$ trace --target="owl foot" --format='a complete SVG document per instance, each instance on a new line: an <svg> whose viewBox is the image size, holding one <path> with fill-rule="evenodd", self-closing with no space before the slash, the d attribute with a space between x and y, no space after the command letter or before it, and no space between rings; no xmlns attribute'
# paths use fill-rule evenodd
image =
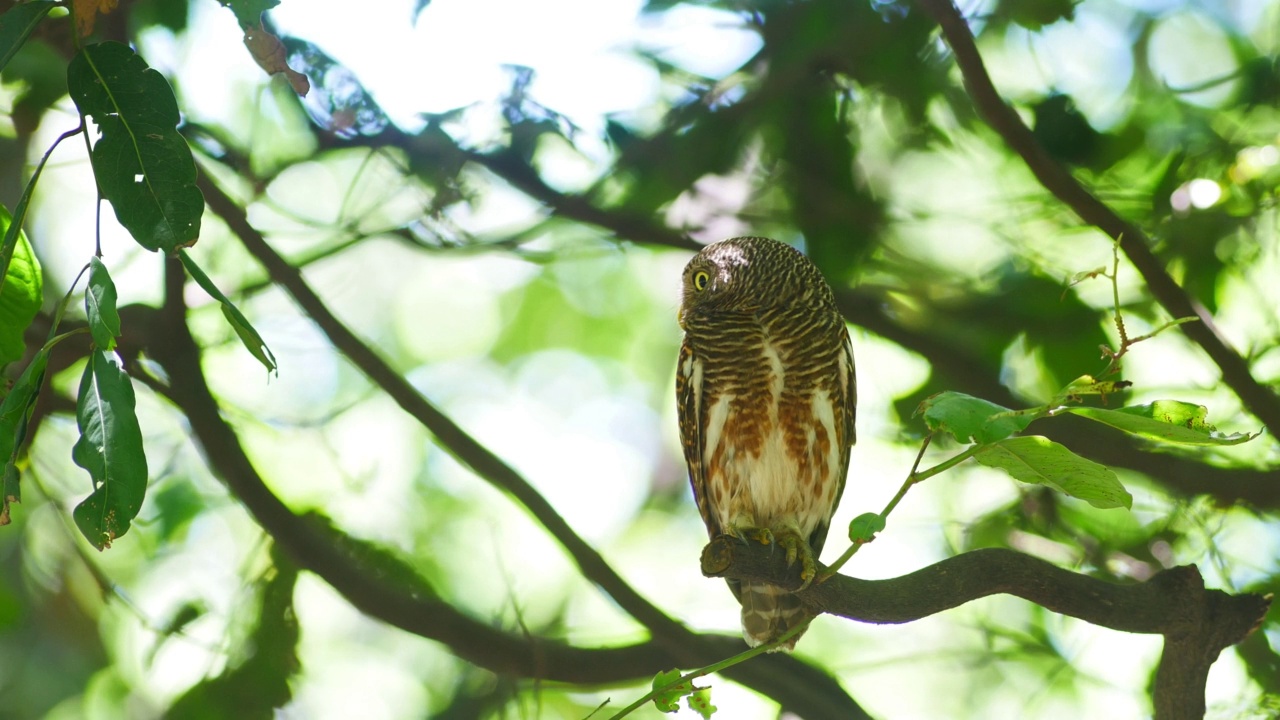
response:
<svg viewBox="0 0 1280 720"><path fill-rule="evenodd" d="M728 534L742 541L754 541L764 545L771 545L775 543L774 533L767 528L745 526L741 527L731 527Z"/></svg>
<svg viewBox="0 0 1280 720"><path fill-rule="evenodd" d="M816 575L816 566L812 549L807 540L794 530L787 529L778 533L777 539L778 545L786 550L786 558L788 566L794 565L798 559L801 563L801 571L800 575L802 583L796 591L806 589L813 581Z"/></svg>

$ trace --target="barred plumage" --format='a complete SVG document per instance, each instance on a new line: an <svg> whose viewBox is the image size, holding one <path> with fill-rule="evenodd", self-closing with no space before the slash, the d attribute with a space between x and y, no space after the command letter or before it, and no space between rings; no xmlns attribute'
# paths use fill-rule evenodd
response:
<svg viewBox="0 0 1280 720"><path fill-rule="evenodd" d="M676 386L681 435L695 498L711 538L723 534L774 540L800 557L811 580L813 559L821 551L834 510L842 493L854 439L855 379L850 339L830 289L816 267L796 249L768 238L742 237L707 245L684 269L680 323L685 332L678 363ZM799 600L778 586L728 583L741 604L744 638L753 646L772 641L805 618ZM794 648L795 637L784 648Z"/></svg>

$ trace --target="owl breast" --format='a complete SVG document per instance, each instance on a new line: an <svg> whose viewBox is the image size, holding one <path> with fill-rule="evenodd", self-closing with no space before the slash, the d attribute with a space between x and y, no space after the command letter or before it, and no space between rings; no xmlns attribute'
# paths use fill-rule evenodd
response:
<svg viewBox="0 0 1280 720"><path fill-rule="evenodd" d="M754 347L722 368L702 368L709 388L703 466L708 469L707 486L711 507L721 528L730 533L737 528L761 527L773 530L791 529L808 538L820 523L826 526L834 509L841 465L841 434L837 429L838 377L818 353L803 351L795 345L777 341L762 327L753 341L737 347Z"/></svg>

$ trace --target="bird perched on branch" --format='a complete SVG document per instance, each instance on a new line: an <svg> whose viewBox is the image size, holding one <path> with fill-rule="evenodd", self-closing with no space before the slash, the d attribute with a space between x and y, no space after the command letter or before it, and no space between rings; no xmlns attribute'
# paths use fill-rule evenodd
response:
<svg viewBox="0 0 1280 720"><path fill-rule="evenodd" d="M785 552L789 563L800 562L805 587L815 577L815 559L823 547L833 513L842 494L855 432L855 371L849 335L830 288L815 265L796 249L766 237L739 237L708 245L692 258L684 270L679 323L685 332L679 355L676 385L680 432L695 499L710 536L728 535L774 545ZM771 642L807 618L797 597L779 586L728 580L741 605L744 638L752 647ZM797 635L778 649L793 650Z"/></svg>

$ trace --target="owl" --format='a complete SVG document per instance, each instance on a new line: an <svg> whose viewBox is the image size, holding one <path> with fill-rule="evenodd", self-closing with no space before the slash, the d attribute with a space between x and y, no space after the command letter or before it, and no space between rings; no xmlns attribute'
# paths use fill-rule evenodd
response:
<svg viewBox="0 0 1280 720"><path fill-rule="evenodd" d="M684 267L679 322L684 332L678 360L676 387L680 434L694 496L710 537L725 535L771 544L784 551L789 563L801 562L801 578L806 587L815 575L815 557L820 553L844 486L855 436L855 372L850 338L830 288L815 265L796 249L766 237L737 237L706 246ZM740 603L744 638L752 647L773 641L807 618L799 599L786 589L768 584L728 580L730 588ZM793 650L797 635L778 649Z"/></svg>

